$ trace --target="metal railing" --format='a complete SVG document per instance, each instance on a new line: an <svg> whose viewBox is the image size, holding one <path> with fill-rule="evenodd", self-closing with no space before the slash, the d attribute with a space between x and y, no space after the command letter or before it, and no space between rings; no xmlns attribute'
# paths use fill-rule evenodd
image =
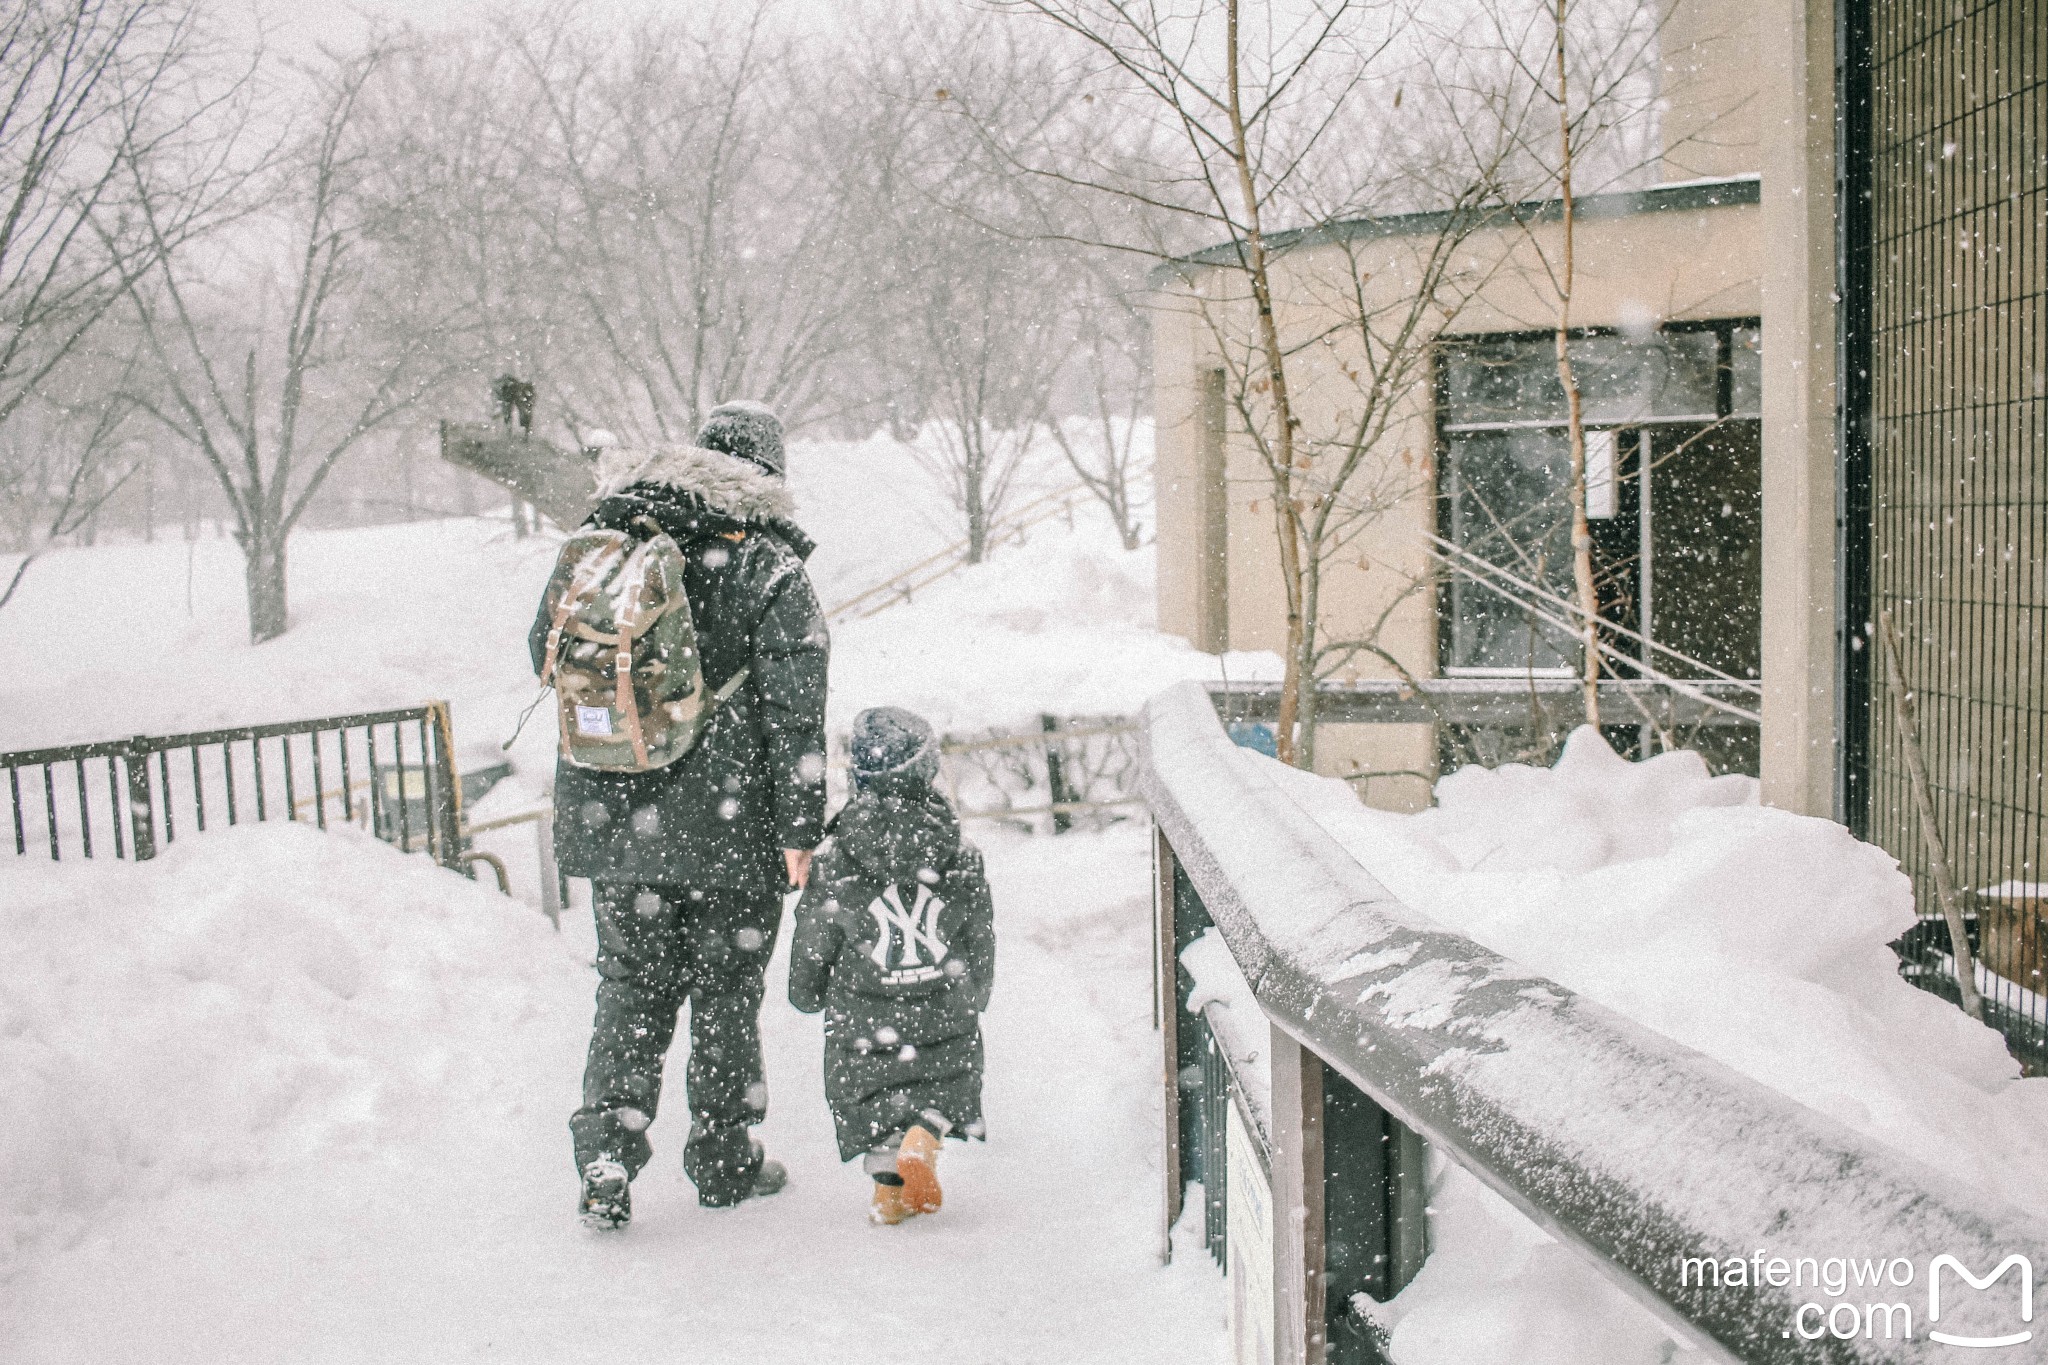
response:
<svg viewBox="0 0 2048 1365"><path fill-rule="evenodd" d="M460 821L461 793L453 757L447 704L431 702L410 708L164 736L148 736L0 754L11 808L13 843L17 855L46 850L54 861L73 854L88 860L111 849L114 858L150 859L183 834L275 818L327 827L331 818L362 823L378 837L406 850L421 849L447 867L461 867L464 853Z"/></svg>
<svg viewBox="0 0 2048 1365"><path fill-rule="evenodd" d="M1079 823L1098 825L1121 819L1137 806L1137 725L1123 716L1062 717L1046 714L1031 728L944 735L940 742L940 780L962 820L1026 823L1045 816L1054 833L1064 833Z"/></svg>
<svg viewBox="0 0 2048 1365"><path fill-rule="evenodd" d="M1924 1273L1888 1299L1925 1292L1941 1255L1983 1274L2017 1256L2048 1266L2048 1241L2036 1221L1417 915L1394 897L1287 795L1267 760L1236 747L1201 687L1184 683L1151 701L1144 718L1143 792L1156 824L1160 1007L1166 1050L1169 1216L1177 1215L1182 1058L1174 1025L1187 997L1168 997L1187 915L1213 920L1271 1025L1270 1336L1280 1365L1377 1359L1378 1343L1346 1319L1354 1289L1380 1299L1370 1283L1349 1283L1331 1271L1331 1201L1352 1195L1396 1224L1422 1216L1401 1160L1353 1165L1342 1155L1330 1099L1353 1089L1384 1116L1478 1178L1646 1309L1703 1362L1922 1361L1941 1353L1924 1337L1810 1335L1796 1315L1811 1289L1687 1278L1688 1258L1746 1262L1762 1248L1787 1256L1905 1259ZM2009 1304L1991 1295L1954 1295L1940 1302L1939 1330L1951 1336L1993 1338L2012 1332ZM2048 1359L2040 1333L2008 1357Z"/></svg>

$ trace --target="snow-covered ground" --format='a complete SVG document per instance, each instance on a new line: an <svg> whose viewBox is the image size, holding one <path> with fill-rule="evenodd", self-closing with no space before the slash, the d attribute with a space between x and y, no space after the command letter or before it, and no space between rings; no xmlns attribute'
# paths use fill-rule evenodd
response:
<svg viewBox="0 0 2048 1365"><path fill-rule="evenodd" d="M1002 974L988 1020L988 1144L948 1144L946 1211L892 1230L865 1223L866 1179L839 1163L820 1087L818 1025L779 1002L785 962L778 953L764 1022L772 1102L763 1137L793 1173L783 1195L731 1211L700 1210L679 1166L687 1113L677 1093L653 1129L658 1155L634 1188L636 1222L621 1236L578 1228L565 1119L575 1100L590 1007L590 928L579 919L557 938L531 910L354 833L271 826L182 841L155 865L0 863L10 949L0 973L0 1217L0 1358L12 1362L280 1362L663 1359L789 1361L1202 1362L1220 1359L1222 1298L1214 1269L1199 1253L1158 1265L1158 1148L1143 837L1136 829L1053 840L1007 835L988 842L1002 937Z"/></svg>
<svg viewBox="0 0 2048 1365"><path fill-rule="evenodd" d="M1915 922L1911 886L1892 858L1834 823L1760 806L1753 778L1711 775L1696 755L1678 752L1631 764L1582 728L1553 768L1466 768L1439 781L1435 808L1410 816L1367 809L1343 783L1278 769L1292 797L1411 909L1648 1026L2029 1216L2048 1216L2048 1078L2024 1079L1996 1033L1901 978L1888 943ZM1438 1161L1431 1175L1431 1257L1411 1286L1376 1315L1389 1327L1399 1365L1665 1365L1684 1356L1648 1314L1465 1172ZM1196 958L1212 995L1227 1002L1246 994L1226 967Z"/></svg>
<svg viewBox="0 0 2048 1365"><path fill-rule="evenodd" d="M572 913L557 937L537 913L523 827L484 839L515 859L514 902L353 833L272 826L183 838L155 864L0 862L0 1095L0 1360L605 1360L609 1358L1211 1362L1221 1354L1221 1286L1199 1252L1159 1266L1156 1042L1151 1032L1145 841L1135 829L1046 840L981 831L995 885L1003 966L989 1020L988 1145L948 1148L946 1212L893 1231L866 1226L864 1179L838 1163L820 1090L817 1024L782 1005L779 958L764 1016L772 1105L764 1136L793 1174L783 1196L728 1212L700 1211L678 1167L687 1114L677 1094L656 1126L657 1161L635 1186L635 1225L610 1239L577 1228L565 1119L576 1098L593 981L589 924ZM534 693L523 639L554 545L482 519L311 533L293 539L291 632L259 648L246 644L238 551L222 540L57 551L35 565L0 626L0 750L449 699L464 760L494 753ZM835 628L833 724L880 700L925 708L943 728L1005 725L1043 712L1118 711L1214 662L1150 629L1150 551L1123 552L1102 515L1085 510L871 620ZM946 543L922 475L898 447L874 442L797 445L791 462L801 521L821 542L812 577L829 606ZM512 748L520 772L470 814L479 820L533 803L552 764L552 729L542 711Z"/></svg>

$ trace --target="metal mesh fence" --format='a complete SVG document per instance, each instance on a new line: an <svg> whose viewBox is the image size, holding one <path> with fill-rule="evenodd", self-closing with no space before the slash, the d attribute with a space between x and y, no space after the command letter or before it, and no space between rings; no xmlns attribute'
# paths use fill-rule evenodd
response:
<svg viewBox="0 0 2048 1365"><path fill-rule="evenodd" d="M1936 825L1967 915L1987 1017L2037 1071L2047 1059L2048 993L2042 950L2048 703L2044 688L2048 626L2048 471L2042 466L2048 359L2048 71L2048 25L2034 0L1862 0L1845 6L1843 115L1845 460L1845 810L1858 831L1895 854L1913 879L1922 923L1899 943L1905 975L1954 999L1954 963L1934 892L1934 847L1917 820L1905 731L1896 724L1876 627L1887 615L1897 626L1901 673L1913 697Z"/></svg>

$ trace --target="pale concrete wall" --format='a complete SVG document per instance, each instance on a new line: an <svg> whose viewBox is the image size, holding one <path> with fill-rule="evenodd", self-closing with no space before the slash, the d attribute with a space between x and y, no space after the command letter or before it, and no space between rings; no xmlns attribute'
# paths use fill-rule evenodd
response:
<svg viewBox="0 0 2048 1365"><path fill-rule="evenodd" d="M1191 640L1197 639L1199 568L1197 561L1200 489L1196 485L1200 435L1200 378L1205 352L1199 343L1197 316L1176 293L1162 292L1153 299L1152 319L1155 354L1173 360L1155 365L1155 509L1157 545L1157 615L1160 630Z"/></svg>
<svg viewBox="0 0 2048 1365"><path fill-rule="evenodd" d="M1761 18L1765 67L1762 224L1770 247L1763 274L1763 714L1761 773L1765 802L1814 816L1837 816L1836 767L1837 460L1834 181L1834 12L1831 0L1763 0Z"/></svg>
<svg viewBox="0 0 2048 1365"><path fill-rule="evenodd" d="M1752 317L1760 312L1761 214L1755 205L1726 205L1580 220L1573 322L1578 326L1650 328L1670 321ZM1426 369L1353 485L1374 488L1381 510L1326 571L1322 615L1327 639L1370 634L1407 672L1424 677L1437 673L1438 623L1422 531L1434 529L1435 429ZM1240 373L1248 358L1249 316L1241 301L1218 296L1241 285L1231 271L1201 270L1192 288L1168 289L1155 300L1155 364L1159 418L1159 618L1162 629L1193 638L1199 580L1196 491L1200 374L1230 360ZM1332 342L1303 351L1290 367L1297 411L1308 430L1335 431L1355 416L1358 387L1345 371L1364 365L1356 335L1337 330L1349 306L1339 301L1361 275L1368 308L1390 305L1415 293L1426 238L1389 236L1295 250L1276 261L1275 302L1287 341L1300 343L1330 331ZM1279 650L1285 638L1285 607L1268 473L1235 413L1227 449L1230 646L1239 650ZM1554 306L1537 253L1557 254L1562 228L1542 223L1532 238L1519 228L1485 232L1466 244L1465 268L1487 282L1447 335L1540 330L1554 324ZM1435 757L1427 726L1356 727L1320 746L1317 768L1329 772L1395 769L1434 771ZM1373 784L1374 804L1414 805L1419 783L1390 780ZM1338 676L1353 679L1398 677L1401 672L1379 657L1361 656Z"/></svg>
<svg viewBox="0 0 2048 1365"><path fill-rule="evenodd" d="M1760 166L1762 125L1766 103L1763 87L1765 48L1761 9L1781 0L1673 0L1659 33L1661 173L1665 181L1726 177L1756 172Z"/></svg>

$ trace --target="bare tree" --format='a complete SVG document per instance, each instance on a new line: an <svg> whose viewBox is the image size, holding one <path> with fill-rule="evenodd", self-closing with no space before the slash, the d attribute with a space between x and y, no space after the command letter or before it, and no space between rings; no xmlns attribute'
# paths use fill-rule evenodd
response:
<svg viewBox="0 0 2048 1365"><path fill-rule="evenodd" d="M1072 472L1109 513L1125 550L1136 550L1143 542L1142 508L1150 465L1137 440L1150 402L1145 320L1134 302L1131 284L1115 277L1111 262L1092 252L1068 265L1076 277L1070 303L1068 384L1075 395L1072 409L1060 408L1046 421L1048 430Z"/></svg>
<svg viewBox="0 0 2048 1365"><path fill-rule="evenodd" d="M985 121L1038 120L1047 70L1013 33L983 34L954 16L916 8L880 27L857 59L869 116L856 141L866 184L847 201L857 217L884 230L863 255L863 343L892 394L891 411L959 516L970 563L982 560L1050 415L1071 319L1075 257L1033 231L1043 214L973 126L956 115L972 103Z"/></svg>
<svg viewBox="0 0 2048 1365"><path fill-rule="evenodd" d="M112 365L71 365L66 371L79 381L74 392L18 408L12 421L0 426L0 521L21 558L0 590L0 609L14 598L30 568L50 547L78 534L141 467L139 460L121 457L131 433L132 404L120 396L132 358Z"/></svg>
<svg viewBox="0 0 2048 1365"><path fill-rule="evenodd" d="M245 560L251 642L275 639L288 626L286 552L290 534L337 463L363 440L412 407L434 378L439 318L413 307L418 291L398 270L399 256L379 253L379 224L364 186L376 156L356 134L365 90L390 53L375 44L359 56L331 59L306 84L315 113L257 189L267 211L202 265L190 252L171 254L145 198L141 210L160 240L156 268L129 291L162 396L144 389L136 401L205 460L229 504Z"/></svg>
<svg viewBox="0 0 2048 1365"><path fill-rule="evenodd" d="M0 17L0 196L0 424L4 424L73 353L162 251L174 248L214 223L221 205L219 180L190 174L186 120L194 113L181 80L193 63L197 41L192 12L171 0L25 0ZM180 190L159 202L157 231L143 231L132 192L136 175L168 171L174 161L182 173Z"/></svg>
<svg viewBox="0 0 2048 1365"><path fill-rule="evenodd" d="M1367 96L1404 78L1432 90L1427 63L1403 62L1401 8L1362 0L1319 0L1289 8L1232 0L1169 13L1125 0L1014 0L1079 41L1106 67L1119 114L1150 126L1147 144L1117 165L1056 155L1048 145L1017 149L1014 163L1042 178L1178 217L1222 244L1181 261L1181 305L1194 309L1207 329L1236 420L1257 450L1277 546L1286 613L1278 744L1283 761L1312 762L1316 682L1365 652L1393 661L1374 638L1329 640L1321 620L1324 573L1375 521L1413 496L1424 467L1385 448L1388 436L1426 378L1429 346L1478 286L1460 258L1459 247L1490 220L1503 148L1469 136L1459 155L1423 155L1359 121L1359 110L1387 116L1387 105ZM1281 271L1276 260L1301 245L1345 238L1314 230L1345 218L1422 205L1440 210L1433 230L1376 244L1370 265L1351 244L1326 263ZM1337 352L1346 393L1303 407L1299 395L1309 351ZM1372 280L1391 271L1403 281L1399 290L1375 289ZM1161 243L1116 243L1176 259Z"/></svg>
<svg viewBox="0 0 2048 1365"><path fill-rule="evenodd" d="M644 438L685 440L715 402L752 397L776 406L793 425L823 414L822 365L841 341L837 324L851 296L849 263L838 254L844 235L833 188L842 171L819 153L831 99L819 97L832 73L808 64L800 48L769 30L758 4L718 8L696 22L650 16L616 39L597 37L564 8L533 29L508 24L499 30L525 75L521 88L543 115L521 154L528 213L547 236L555 280L569 303L578 347L599 363L565 364L551 373L582 420Z"/></svg>
<svg viewBox="0 0 2048 1365"><path fill-rule="evenodd" d="M920 383L932 418L918 452L946 490L965 525L968 563L982 562L1049 406L1054 365L1047 355L1056 339L1056 300L1048 297L1035 262L1014 242L958 220L943 223L917 243L908 282Z"/></svg>
<svg viewBox="0 0 2048 1365"><path fill-rule="evenodd" d="M1540 6L1493 4L1483 10L1495 36L1490 48L1500 75L1485 89L1473 90L1513 149L1502 181L1505 217L1517 225L1526 260L1534 261L1539 289L1552 300L1555 364L1565 402L1568 463L1566 498L1574 602L1566 614L1579 646L1583 713L1588 725L1602 722L1598 684L1614 623L1604 620L1589 517L1588 462L1583 396L1572 361L1574 291L1578 272L1577 204L1583 185L1606 190L1640 175L1660 155L1654 140L1657 44L1668 11L1607 0L1548 0ZM1543 227L1551 203L1557 207L1558 230L1553 242ZM1526 599L1534 620L1542 605ZM1657 671L1645 657L1639 672Z"/></svg>

